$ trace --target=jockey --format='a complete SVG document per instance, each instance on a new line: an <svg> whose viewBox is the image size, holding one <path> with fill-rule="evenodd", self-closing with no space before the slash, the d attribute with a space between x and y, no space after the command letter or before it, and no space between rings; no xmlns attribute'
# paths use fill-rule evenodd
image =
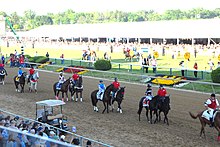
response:
<svg viewBox="0 0 220 147"><path fill-rule="evenodd" d="M111 84L113 84L112 97L113 98L117 97L116 96L115 92L116 93L119 89L120 85L120 83L119 83L117 78L115 78L113 83Z"/></svg>
<svg viewBox="0 0 220 147"><path fill-rule="evenodd" d="M33 67L33 65L30 70L29 68L29 78L30 80L33 75L35 71Z"/></svg>
<svg viewBox="0 0 220 147"><path fill-rule="evenodd" d="M100 80L98 85L99 91L97 93L97 97L101 100L102 100L104 92L106 88L105 85L102 80Z"/></svg>
<svg viewBox="0 0 220 147"><path fill-rule="evenodd" d="M150 87L152 87L150 83L147 85L147 89L145 93L146 96L149 95L153 97L152 90L152 88Z"/></svg>
<svg viewBox="0 0 220 147"><path fill-rule="evenodd" d="M75 86L77 79L78 81L79 76L76 71L75 73L74 71L73 77L72 75L73 82L74 80L74 84Z"/></svg>
<svg viewBox="0 0 220 147"><path fill-rule="evenodd" d="M21 68L20 66L18 72L18 77L22 77L20 76L24 73L23 72Z"/></svg>
<svg viewBox="0 0 220 147"><path fill-rule="evenodd" d="M208 99L207 100L204 104L207 109L207 111L206 111L209 115L210 120L211 124L210 126L213 126L214 124L213 120L214 110L217 110L215 109L219 108L219 103L217 99L215 98L215 94L211 94L210 98Z"/></svg>
<svg viewBox="0 0 220 147"><path fill-rule="evenodd" d="M65 77L63 76L63 72L60 72L59 77L59 81L57 87L59 89L61 89L61 85L65 82Z"/></svg>
<svg viewBox="0 0 220 147"><path fill-rule="evenodd" d="M149 101L151 101L153 97L152 93L151 84L150 83L146 86L148 87L145 93L146 98L143 100L143 106L149 106Z"/></svg>
<svg viewBox="0 0 220 147"><path fill-rule="evenodd" d="M167 92L163 85L161 85L160 84L159 89L157 93L157 94L160 98L162 101L163 103L165 98L165 97L167 94Z"/></svg>

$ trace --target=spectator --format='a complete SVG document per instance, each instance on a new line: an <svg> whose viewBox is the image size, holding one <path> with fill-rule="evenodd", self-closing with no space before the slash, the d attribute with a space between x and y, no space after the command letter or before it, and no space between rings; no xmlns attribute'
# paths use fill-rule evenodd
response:
<svg viewBox="0 0 220 147"><path fill-rule="evenodd" d="M144 65L143 69L145 69L145 72L148 73L149 63L149 59L148 58L144 58L142 64L143 65Z"/></svg>
<svg viewBox="0 0 220 147"><path fill-rule="evenodd" d="M5 59L4 55L2 55L1 60L2 60L2 64L5 64Z"/></svg>
<svg viewBox="0 0 220 147"><path fill-rule="evenodd" d="M86 144L86 147L92 147L92 144L90 140L88 140Z"/></svg>
<svg viewBox="0 0 220 147"><path fill-rule="evenodd" d="M210 68L210 70L213 70L214 64L212 60L210 59L209 58L208 64Z"/></svg>
<svg viewBox="0 0 220 147"><path fill-rule="evenodd" d="M64 64L64 54L63 54L60 56L61 60L61 64Z"/></svg>
<svg viewBox="0 0 220 147"><path fill-rule="evenodd" d="M36 50L35 55L36 58L38 56L38 52Z"/></svg>
<svg viewBox="0 0 220 147"><path fill-rule="evenodd" d="M195 78L197 78L197 74L198 70L197 72L198 68L197 62L195 62L193 69L194 67L194 74Z"/></svg>
<svg viewBox="0 0 220 147"><path fill-rule="evenodd" d="M157 74L156 73L156 71L157 61L154 56L151 62L151 63L153 67L153 73Z"/></svg>
<svg viewBox="0 0 220 147"><path fill-rule="evenodd" d="M220 62L218 62L217 67L218 69L220 66Z"/></svg>
<svg viewBox="0 0 220 147"><path fill-rule="evenodd" d="M47 51L46 56L48 59L49 57L49 53Z"/></svg>
<svg viewBox="0 0 220 147"><path fill-rule="evenodd" d="M184 65L184 61L181 61L179 64L179 65L181 68L181 74L183 78L185 74L183 73L185 72Z"/></svg>

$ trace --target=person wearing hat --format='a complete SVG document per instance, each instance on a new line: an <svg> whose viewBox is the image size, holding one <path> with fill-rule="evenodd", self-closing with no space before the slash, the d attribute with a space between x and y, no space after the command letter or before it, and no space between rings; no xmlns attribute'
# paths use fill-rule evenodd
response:
<svg viewBox="0 0 220 147"><path fill-rule="evenodd" d="M102 100L104 92L106 88L105 83L104 85L103 80L100 80L98 86L99 91L97 93L97 99L98 99Z"/></svg>
<svg viewBox="0 0 220 147"><path fill-rule="evenodd" d="M120 83L118 82L118 78L116 77L115 76L114 81L112 84L113 84L112 97L113 98L117 97L116 96L116 94L120 87Z"/></svg>
<svg viewBox="0 0 220 147"><path fill-rule="evenodd" d="M22 68L20 66L18 72L18 77L22 77L21 76L23 73Z"/></svg>
<svg viewBox="0 0 220 147"><path fill-rule="evenodd" d="M157 94L160 98L163 103L166 95L167 95L167 91L166 90L162 84L160 84L159 89L157 93Z"/></svg>
<svg viewBox="0 0 220 147"><path fill-rule="evenodd" d="M147 85L147 89L145 93L146 98L143 100L143 106L146 107L144 106L149 106L149 102L151 101L153 97L152 92L152 88L150 87L152 87L150 83Z"/></svg>
<svg viewBox="0 0 220 147"><path fill-rule="evenodd" d="M204 115L206 119L207 117L205 116L209 116L208 117L210 121L210 127L214 126L213 117L214 110L219 109L219 103L217 99L216 98L215 94L211 94L209 99L207 99L207 100L204 104L207 110L206 109L203 113L203 117Z"/></svg>
<svg viewBox="0 0 220 147"><path fill-rule="evenodd" d="M77 72L73 72L75 73L72 75L72 78L74 82L75 85L76 83L76 82L79 78L79 74L78 76Z"/></svg>
<svg viewBox="0 0 220 147"><path fill-rule="evenodd" d="M65 81L65 76L64 78L63 72L60 72L59 77L59 81L56 88L59 90L60 90L62 85Z"/></svg>

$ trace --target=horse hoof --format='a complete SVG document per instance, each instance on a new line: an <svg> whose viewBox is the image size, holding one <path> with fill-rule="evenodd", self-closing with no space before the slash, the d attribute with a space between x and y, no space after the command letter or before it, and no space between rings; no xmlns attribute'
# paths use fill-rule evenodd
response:
<svg viewBox="0 0 220 147"><path fill-rule="evenodd" d="M82 98L80 98L81 103L82 102Z"/></svg>
<svg viewBox="0 0 220 147"><path fill-rule="evenodd" d="M79 99L74 100L77 102L78 100Z"/></svg>
<svg viewBox="0 0 220 147"><path fill-rule="evenodd" d="M68 101L68 98L65 100Z"/></svg>

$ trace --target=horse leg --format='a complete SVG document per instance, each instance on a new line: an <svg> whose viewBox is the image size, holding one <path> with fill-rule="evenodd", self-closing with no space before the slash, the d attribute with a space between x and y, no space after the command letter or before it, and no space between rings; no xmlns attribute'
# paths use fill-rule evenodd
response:
<svg viewBox="0 0 220 147"><path fill-rule="evenodd" d="M114 106L113 108L114 104L113 106L115 99L113 99L112 102L112 113L114 110ZM117 111L118 111L118 110L117 109Z"/></svg>
<svg viewBox="0 0 220 147"><path fill-rule="evenodd" d="M146 106L146 113L147 121L150 122L149 120L149 116L148 115L149 110Z"/></svg>
<svg viewBox="0 0 220 147"><path fill-rule="evenodd" d="M161 110L159 110L159 120L158 120L160 123L161 119Z"/></svg>
<svg viewBox="0 0 220 147"><path fill-rule="evenodd" d="M82 102L82 94L79 92L77 92L77 98L79 93L80 93L80 102Z"/></svg>
<svg viewBox="0 0 220 147"><path fill-rule="evenodd" d="M104 101L103 100L104 108L104 109L102 113L104 113L106 109L106 105Z"/></svg>
<svg viewBox="0 0 220 147"><path fill-rule="evenodd" d="M64 101L64 92L62 92L62 101Z"/></svg>
<svg viewBox="0 0 220 147"><path fill-rule="evenodd" d="M118 105L119 113L123 113L122 112L121 105L120 107L121 102L118 102Z"/></svg>
<svg viewBox="0 0 220 147"><path fill-rule="evenodd" d="M65 92L66 96L66 101L68 101L68 92L69 91Z"/></svg>
<svg viewBox="0 0 220 147"><path fill-rule="evenodd" d="M150 109L150 122L152 125L152 111Z"/></svg>
<svg viewBox="0 0 220 147"><path fill-rule="evenodd" d="M166 124L169 125L168 117L167 116L168 112L164 112L164 123L168 123Z"/></svg>
<svg viewBox="0 0 220 147"><path fill-rule="evenodd" d="M74 93L76 92L72 91L71 92L71 97L74 102Z"/></svg>
<svg viewBox="0 0 220 147"><path fill-rule="evenodd" d="M58 95L59 97L59 92L61 91L57 90L56 97L57 101L59 99Z"/></svg>
<svg viewBox="0 0 220 147"><path fill-rule="evenodd" d="M76 91L74 91L74 95L76 93L76 101L75 99L76 103L78 100L78 96L76 92Z"/></svg>
<svg viewBox="0 0 220 147"><path fill-rule="evenodd" d="M158 111L156 110L154 110L155 115L156 113L156 118L154 122L154 123L158 122Z"/></svg>

